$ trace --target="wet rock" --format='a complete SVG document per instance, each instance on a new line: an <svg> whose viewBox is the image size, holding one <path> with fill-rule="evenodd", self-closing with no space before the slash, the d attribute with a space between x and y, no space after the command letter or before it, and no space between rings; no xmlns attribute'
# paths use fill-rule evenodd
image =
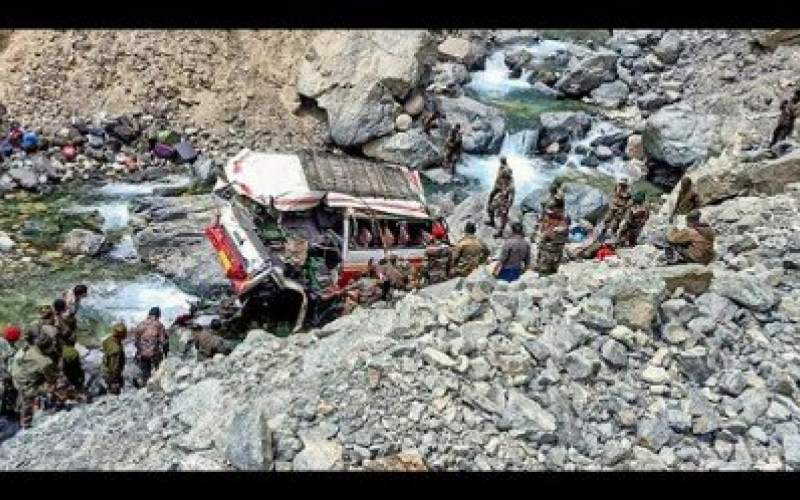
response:
<svg viewBox="0 0 800 500"><path fill-rule="evenodd" d="M565 143L571 138L579 138L584 136L591 126L591 119L589 115L583 112L562 111L564 112L548 112L540 114L540 120L542 128L539 139L539 144L540 148L549 146L554 143Z"/></svg>
<svg viewBox="0 0 800 500"><path fill-rule="evenodd" d="M65 237L62 247L64 252L74 255L79 255L96 256L108 249L108 242L104 235L83 229L72 229Z"/></svg>

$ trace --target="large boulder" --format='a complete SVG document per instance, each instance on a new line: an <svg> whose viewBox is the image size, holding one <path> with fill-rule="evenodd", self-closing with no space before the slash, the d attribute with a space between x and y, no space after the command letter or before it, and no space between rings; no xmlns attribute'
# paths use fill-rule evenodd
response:
<svg viewBox="0 0 800 500"><path fill-rule="evenodd" d="M613 80L616 75L616 66L617 56L614 52L608 51L602 51L594 54L578 62L573 66L568 68L562 77L557 81L555 88L567 95L575 97L579 97L585 95L605 82L609 82Z"/></svg>
<svg viewBox="0 0 800 500"><path fill-rule="evenodd" d="M566 183L563 187L566 212L572 221L577 221L585 219L593 223L597 222L606 210L609 202L608 197L599 189L586 185L578 183Z"/></svg>
<svg viewBox="0 0 800 500"><path fill-rule="evenodd" d="M741 272L737 273L729 272L720 272L715 275L709 290L717 294L730 299L739 305L757 311L764 312L769 310L778 303L778 298L770 285L750 273Z"/></svg>
<svg viewBox="0 0 800 500"><path fill-rule="evenodd" d="M800 149L777 159L754 163L740 163L733 161L727 163L704 166L693 174L696 190L704 204L713 204L731 198L746 195L766 195L771 196L784 192L786 186L800 181Z"/></svg>
<svg viewBox="0 0 800 500"><path fill-rule="evenodd" d="M672 167L681 168L687 167L705 160L715 148L718 137L718 118L712 115L695 113L685 105L673 105L661 109L655 113L647 120L643 137L644 148L648 156Z"/></svg>
<svg viewBox="0 0 800 500"><path fill-rule="evenodd" d="M260 410L244 407L236 412L233 416L227 431L222 438L222 449L227 460L239 470L254 471L265 471L271 469L273 457L272 440L272 433L267 423L267 418Z"/></svg>
<svg viewBox="0 0 800 500"><path fill-rule="evenodd" d="M72 230L66 234L62 247L63 251L68 254L94 256L98 255L108 248L108 243L106 237L102 234L87 230L78 228Z"/></svg>
<svg viewBox="0 0 800 500"><path fill-rule="evenodd" d="M499 111L494 108L483 104L470 98L462 96L457 98L444 97L440 98L441 109L446 116L450 124L460 123L463 136L463 151L469 153L493 153L498 151L503 140L506 128L503 118Z"/></svg>
<svg viewBox="0 0 800 500"><path fill-rule="evenodd" d="M362 151L367 156L394 163L403 164L416 169L423 169L440 162L442 158L440 151L427 134L420 128L415 128L407 131L376 139L364 145Z"/></svg>
<svg viewBox="0 0 800 500"><path fill-rule="evenodd" d="M453 61L464 65L469 68L473 68L480 64L486 54L483 46L475 41L473 41L462 38L450 36L445 39L437 48L440 58L446 61Z"/></svg>
<svg viewBox="0 0 800 500"><path fill-rule="evenodd" d="M316 100L317 104L327 112L331 139L337 144L343 146L361 145L371 139L392 133L394 126L394 121L400 107L396 101L403 100L422 78L426 59L433 56L430 36L426 30L351 30L345 31L332 30L320 32L311 44L300 67L297 88L299 94Z"/></svg>
<svg viewBox="0 0 800 500"><path fill-rule="evenodd" d="M764 30L755 34L755 41L760 45L764 47L773 49L781 45L795 45L800 43L800 30L796 29L780 29L776 30Z"/></svg>
<svg viewBox="0 0 800 500"><path fill-rule="evenodd" d="M602 288L601 295L609 297L614 301L614 314L616 322L635 330L649 330L657 316L659 305L666 295L666 286L665 281L652 274L643 273L632 275L626 272L625 275L616 275Z"/></svg>
<svg viewBox="0 0 800 500"><path fill-rule="evenodd" d="M18 167L9 169L7 173L19 186L25 189L34 189L39 184L39 180L38 176L34 170L27 168L22 168Z"/></svg>
<svg viewBox="0 0 800 500"><path fill-rule="evenodd" d="M556 142L561 143L566 143L571 139L583 137L591 127L591 118L587 113L580 111L576 112L570 111L565 111L561 112L548 112L540 114L541 131L539 137L539 147L544 148Z"/></svg>
<svg viewBox="0 0 800 500"><path fill-rule="evenodd" d="M709 287L713 274L712 270L708 267L697 264L685 264L681 265L666 266L654 268L654 273L664 280L668 295L674 292L681 287L684 291L693 295L702 295Z"/></svg>

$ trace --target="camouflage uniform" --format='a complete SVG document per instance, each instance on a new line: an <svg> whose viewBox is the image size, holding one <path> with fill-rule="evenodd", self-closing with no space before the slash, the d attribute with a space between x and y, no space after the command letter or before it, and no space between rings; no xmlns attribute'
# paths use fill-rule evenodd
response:
<svg viewBox="0 0 800 500"><path fill-rule="evenodd" d="M676 215L685 215L694 210L700 208L700 202L699 197L695 191L691 188L679 191L675 204L675 206L670 218L671 222Z"/></svg>
<svg viewBox="0 0 800 500"><path fill-rule="evenodd" d="M649 211L647 207L638 204L631 207L626 214L622 222L617 236L618 246L623 247L634 247L643 228L649 217Z"/></svg>
<svg viewBox="0 0 800 500"><path fill-rule="evenodd" d="M4 338L0 338L0 415L12 413L16 404L17 392L13 385L10 368L12 360L16 352L14 344L7 342Z"/></svg>
<svg viewBox="0 0 800 500"><path fill-rule="evenodd" d="M562 260L564 247L569 238L569 226L565 216L563 208L558 208L552 205L551 208L547 208L538 227L536 270L541 274L551 274L556 272Z"/></svg>
<svg viewBox="0 0 800 500"><path fill-rule="evenodd" d="M120 340L116 335L112 334L105 339L102 344L103 358L101 373L110 394L119 394L124 384L123 373L126 360L124 349Z"/></svg>
<svg viewBox="0 0 800 500"><path fill-rule="evenodd" d="M51 357L44 354L38 345L28 345L16 353L12 361L11 374L14 386L18 393L17 407L20 417L20 424L24 429L31 426L37 398L41 396L49 396L52 391L47 385L52 385L56 383L58 375L57 365Z"/></svg>
<svg viewBox="0 0 800 500"><path fill-rule="evenodd" d="M445 153L444 164L446 169L450 171L451 175L456 175L456 163L460 156L462 148L462 133L454 127L450 132L447 140L445 144Z"/></svg>
<svg viewBox="0 0 800 500"><path fill-rule="evenodd" d="M708 264L714 259L714 234L712 229L707 224L697 222L684 229L673 228L666 235L666 240L677 253L680 257L673 263L693 263Z"/></svg>
<svg viewBox="0 0 800 500"><path fill-rule="evenodd" d="M449 278L449 269L451 257L451 252L449 246L445 245L435 245L426 248L427 268L427 279L428 285L445 281Z"/></svg>
<svg viewBox="0 0 800 500"><path fill-rule="evenodd" d="M466 234L455 246L452 253L452 263L451 268L456 276L466 277L486 261L490 254L489 248L474 235Z"/></svg>
<svg viewBox="0 0 800 500"><path fill-rule="evenodd" d="M615 235L624 217L631 205L631 194L627 188L627 184L620 184L617 187L608 213L605 220L605 228L611 235ZM624 185L625 189L620 188Z"/></svg>
<svg viewBox="0 0 800 500"><path fill-rule="evenodd" d="M495 218L499 213L500 225L494 237L502 236L503 231L508 221L508 212L513 204L515 191L512 169L506 164L501 162L494 185L493 189L490 194L487 210L489 218L487 224L493 227Z"/></svg>
<svg viewBox="0 0 800 500"><path fill-rule="evenodd" d="M140 382L142 386L150 377L152 370L157 369L165 354L167 346L167 333L165 328L159 319L154 317L148 317L134 329L134 341L136 348L136 361L142 373Z"/></svg>

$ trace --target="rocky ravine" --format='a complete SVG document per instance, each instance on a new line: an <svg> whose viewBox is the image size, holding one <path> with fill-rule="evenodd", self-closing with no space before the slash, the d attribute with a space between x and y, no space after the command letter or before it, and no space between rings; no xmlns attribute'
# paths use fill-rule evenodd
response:
<svg viewBox="0 0 800 500"><path fill-rule="evenodd" d="M92 404L38 419L35 426L0 445L0 465L6 469L244 469L264 470L349 469L570 470L623 469L724 470L735 469L780 470L800 468L800 422L797 323L800 319L800 283L797 270L800 253L796 223L800 208L800 185L794 184L775 196L735 198L702 210L719 235L716 249L721 259L708 266L661 266L656 248L642 244L606 262L567 263L554 277L542 278L530 272L514 285L494 281L479 270L466 280L455 280L406 296L392 309L378 307L359 311L311 333L280 339L256 330L229 356L198 363L191 357L171 356L146 390L126 390L121 397L105 397Z"/></svg>

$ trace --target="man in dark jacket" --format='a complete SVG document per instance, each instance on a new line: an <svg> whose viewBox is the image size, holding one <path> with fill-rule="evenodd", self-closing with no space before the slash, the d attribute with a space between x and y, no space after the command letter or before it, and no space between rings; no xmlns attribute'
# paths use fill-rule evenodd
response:
<svg viewBox="0 0 800 500"><path fill-rule="evenodd" d="M136 348L136 361L138 366L141 371L141 377L139 381L140 386L145 385L153 370L157 369L166 353L168 348L167 342L168 338L166 330L160 319L161 315L160 308L154 306L150 310L147 318L134 329L134 340Z"/></svg>
<svg viewBox="0 0 800 500"><path fill-rule="evenodd" d="M500 268L498 273L497 278L509 282L516 281L520 276L530 265L531 251L529 242L524 239L523 228L522 223L516 222L511 225L512 232L512 236L505 241L500 253L499 264Z"/></svg>

